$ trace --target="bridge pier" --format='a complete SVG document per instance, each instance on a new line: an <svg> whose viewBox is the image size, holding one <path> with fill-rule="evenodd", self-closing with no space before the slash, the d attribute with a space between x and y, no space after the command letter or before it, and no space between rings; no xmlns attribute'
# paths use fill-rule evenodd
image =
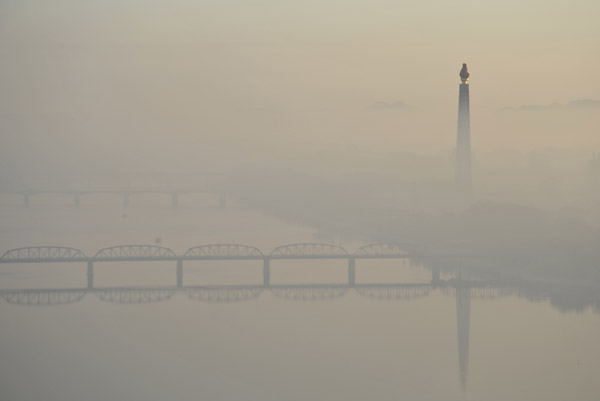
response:
<svg viewBox="0 0 600 401"><path fill-rule="evenodd" d="M29 194L24 194L24 207L28 208L30 205L30 199Z"/></svg>
<svg viewBox="0 0 600 401"><path fill-rule="evenodd" d="M266 286L270 285L270 259L266 258L264 259L263 268L263 284Z"/></svg>
<svg viewBox="0 0 600 401"><path fill-rule="evenodd" d="M177 261L176 278L176 283L178 288L181 288L183 285L183 261L182 259L178 259Z"/></svg>
<svg viewBox="0 0 600 401"><path fill-rule="evenodd" d="M221 208L225 208L226 204L227 201L226 196L224 193L220 193L219 198L219 207Z"/></svg>
<svg viewBox="0 0 600 401"><path fill-rule="evenodd" d="M73 193L74 201L75 206L80 206L80 198L81 194L79 193L75 193L74 195Z"/></svg>
<svg viewBox="0 0 600 401"><path fill-rule="evenodd" d="M123 196L123 206L128 207L130 204L130 194L128 193L124 193Z"/></svg>
<svg viewBox="0 0 600 401"><path fill-rule="evenodd" d="M348 261L348 284L350 285L354 285L356 284L355 279L355 269L356 271L355 263L356 265L355 258L349 258Z"/></svg>
<svg viewBox="0 0 600 401"><path fill-rule="evenodd" d="M172 208L178 208L178 193L172 193L171 204Z"/></svg>
<svg viewBox="0 0 600 401"><path fill-rule="evenodd" d="M93 288L94 271L93 270L93 263L92 261L88 261L87 266L87 288L89 289Z"/></svg>

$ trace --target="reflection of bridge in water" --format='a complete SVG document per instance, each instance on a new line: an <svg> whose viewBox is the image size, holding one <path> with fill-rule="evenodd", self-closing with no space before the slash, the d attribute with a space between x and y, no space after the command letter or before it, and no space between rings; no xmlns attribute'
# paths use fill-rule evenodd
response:
<svg viewBox="0 0 600 401"><path fill-rule="evenodd" d="M455 297L459 375L461 387L466 388L469 354L470 308L472 299L504 297L510 295L524 296L534 300L551 299L556 292L556 283L531 282L467 281L460 279L440 280L440 270L432 269L432 282L420 283L387 283L369 284L355 283L356 259L405 258L418 261L437 262L445 258L439 255L433 255L423 248L404 244L389 243L363 246L351 254L339 246L324 244L295 244L277 247L269 254L265 254L256 247L231 244L204 245L191 248L180 257L165 247L131 245L106 248L99 251L92 257L87 257L81 250L62 247L33 247L8 250L0 259L0 263L38 263L71 262L87 263L88 284L85 288L0 290L0 297L10 304L16 305L39 306L63 305L76 303L91 295L100 301L121 304L143 304L167 301L180 294L194 301L213 303L231 303L255 300L266 294L285 300L304 301L330 300L344 297L352 293L373 299L407 301L423 298L431 294L434 289L449 297ZM123 261L177 261L176 285L163 287L94 287L93 280L94 263ZM183 286L183 260L263 260L263 285L245 285ZM275 285L270 283L270 261L278 259L346 259L348 263L348 281L344 284ZM582 294L584 303L574 300L574 305L600 305L594 288L575 291ZM564 299L566 290L560 290L559 295Z"/></svg>
<svg viewBox="0 0 600 401"><path fill-rule="evenodd" d="M93 288L94 264L99 262L156 261L176 261L176 282L178 287L183 287L183 261L202 261L263 260L263 285L270 285L271 261L276 260L342 259L348 262L348 284L355 285L356 259L407 259L417 261L447 258L448 256L430 254L425 247L413 244L385 243L366 245L359 248L354 253L350 253L340 246L320 243L301 243L280 246L266 254L256 247L237 244L222 244L202 245L190 248L182 255L178 255L169 248L153 245L124 245L104 248L96 252L94 256L88 257L80 249L54 246L42 246L19 248L6 251L0 259L0 263L69 263L82 262L87 263L88 287ZM438 282L440 278L440 269L432 268L432 282Z"/></svg>
<svg viewBox="0 0 600 401"><path fill-rule="evenodd" d="M149 288L135 287L119 287L43 289L0 290L0 296L8 303L17 305L40 306L62 305L82 301L86 295L93 294L99 301L121 304L142 304L169 301L176 293L181 293L191 300L212 303L228 303L255 300L266 292L277 298L298 301L310 301L329 300L343 297L352 291L361 296L381 300L411 300L427 296L438 285L415 283L400 283L396 284L352 284L268 285L154 287ZM444 294L456 297L459 372L461 385L464 390L466 386L469 346L470 298L503 296L511 293L503 287L494 287L485 282L468 282L460 281L443 281L439 283Z"/></svg>
<svg viewBox="0 0 600 401"><path fill-rule="evenodd" d="M433 261L455 256L432 255L425 247L413 244L385 243L366 245L350 253L338 245L315 243L280 245L267 254L255 247L236 244L222 244L202 245L190 248L181 256L168 248L152 245L127 245L104 248L98 251L91 257L86 256L80 249L50 246L20 248L7 251L0 259L0 263L87 263L87 288L8 290L0 291L0 296L10 304L37 306L62 305L81 301L87 294L92 294L101 301L122 304L137 304L169 301L175 294L180 293L195 301L219 303L241 302L256 299L266 292L277 298L300 301L314 301L340 298L352 291L362 297L384 300L409 300L427 296L433 288L440 287L446 295L456 296L460 378L463 388L466 383L468 355L468 343L470 304L471 297L490 297L508 295L507 291L488 282L444 281L440 279L440 268L432 268L431 282L415 283L359 284L355 279L357 259L406 259L419 262L426 260ZM176 261L176 286L146 288L132 287L94 288L94 264L102 262L125 262ZM240 260L258 260L263 262L263 285L215 286L183 286L183 262L193 260L221 261ZM307 260L312 259L339 259L348 261L347 284L273 285L270 280L271 262L275 260Z"/></svg>
<svg viewBox="0 0 600 401"><path fill-rule="evenodd" d="M435 286L430 284L411 283L383 284L309 284L287 285L254 285L161 287L111 287L85 288L0 290L0 297L10 304L34 306L51 306L79 302L88 294L94 294L100 301L127 304L160 302L169 300L178 292L195 301L222 303L248 301L258 298L264 293L269 293L277 298L299 301L317 301L343 297L352 291L363 297L382 300L408 300L428 296ZM510 295L510 291L502 287L493 287L485 282L464 282L462 287L449 286L449 284L442 284L442 292L452 297L463 288L468 288L470 298L488 298ZM450 288L454 291L445 291Z"/></svg>

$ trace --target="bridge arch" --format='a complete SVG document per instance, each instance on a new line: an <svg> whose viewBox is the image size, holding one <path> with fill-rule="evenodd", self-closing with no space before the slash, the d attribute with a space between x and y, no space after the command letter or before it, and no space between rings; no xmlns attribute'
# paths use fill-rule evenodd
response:
<svg viewBox="0 0 600 401"><path fill-rule="evenodd" d="M331 244L319 243L299 243L295 244L291 244L275 247L269 256L273 258L344 258L349 256L348 252L343 247Z"/></svg>
<svg viewBox="0 0 600 401"><path fill-rule="evenodd" d="M18 248L6 251L0 259L7 261L41 261L48 260L46 261L59 260L77 260L88 259L81 250L69 247L53 246L35 246L33 247L28 247Z"/></svg>
<svg viewBox="0 0 600 401"><path fill-rule="evenodd" d="M101 249L95 254L94 259L101 260L124 259L139 260L175 259L177 256L171 249L163 247L151 245L123 245L121 246L115 246Z"/></svg>
<svg viewBox="0 0 600 401"><path fill-rule="evenodd" d="M388 243L378 243L365 245L357 249L352 256L355 257L388 257L392 258L405 257L416 254L422 254L425 249L423 246L417 244L403 243L390 242Z"/></svg>
<svg viewBox="0 0 600 401"><path fill-rule="evenodd" d="M264 256L261 250L255 247L238 244L210 244L208 245L203 245L190 248L185 252L184 257L188 258L213 259L244 258L263 258Z"/></svg>

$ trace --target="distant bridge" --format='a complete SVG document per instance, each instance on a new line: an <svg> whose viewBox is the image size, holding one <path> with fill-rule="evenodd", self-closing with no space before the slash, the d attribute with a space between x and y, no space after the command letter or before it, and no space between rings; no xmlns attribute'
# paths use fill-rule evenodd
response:
<svg viewBox="0 0 600 401"><path fill-rule="evenodd" d="M182 255L178 255L169 248L153 245L123 245L104 248L96 252L94 256L88 257L80 249L56 246L40 246L19 248L6 251L0 259L0 263L53 263L86 262L88 266L88 285L93 287L94 263L100 262L149 261L175 261L177 265L177 285L181 288L183 280L183 262L197 260L263 260L263 281L266 285L270 283L271 260L341 259L348 262L348 284L355 284L356 259L424 258L429 257L439 258L441 255L431 255L425 247L412 244L392 243L379 243L362 246L351 254L339 245L316 243L297 243L276 247L270 253L266 254L256 247L238 244L218 244L202 245L190 248ZM439 281L439 269L432 269L432 282Z"/></svg>
<svg viewBox="0 0 600 401"><path fill-rule="evenodd" d="M102 195L116 196L122 198L123 206L129 206L131 197L139 195L157 195L170 197L172 207L178 207L180 196L190 194L218 194L221 206L225 205L226 197L223 188L229 173L210 171L182 172L172 172L146 171L142 172L128 171L116 171L111 173L95 174L74 174L59 180L55 177L32 177L27 181L15 180L12 185L12 189L0 191L0 195L22 197L24 206L29 208L32 198L47 195L60 195L72 198L74 205L79 206L82 202L81 198Z"/></svg>
<svg viewBox="0 0 600 401"><path fill-rule="evenodd" d="M219 202L222 207L226 202L226 196L224 192L217 188L207 186L205 187L177 188L116 188L94 189L33 189L14 191L8 191L0 192L0 194L22 196L24 207L29 207L34 196L57 194L72 197L74 206L81 206L81 198L84 196L88 197L94 195L113 195L122 198L123 206L130 206L130 197L138 195L149 195L147 194L171 196L171 206L176 209L179 205L179 200L180 196L188 194L214 194L219 195Z"/></svg>

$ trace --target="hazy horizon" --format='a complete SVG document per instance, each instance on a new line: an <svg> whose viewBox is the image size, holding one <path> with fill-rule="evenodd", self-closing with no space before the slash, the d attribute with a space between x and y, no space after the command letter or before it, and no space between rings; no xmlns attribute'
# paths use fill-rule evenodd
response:
<svg viewBox="0 0 600 401"><path fill-rule="evenodd" d="M0 17L0 51L2 55L0 105L3 165L12 170L23 168L18 160L48 160L48 164L93 169L106 161L126 169L207 169L191 149L208 158L215 149L239 144L293 155L298 145L318 149L342 144L368 151L393 151L429 154L452 151L455 145L458 75L461 62L467 62L471 72L472 151L486 153L502 148L524 152L552 148L600 151L600 80L596 79L600 64L598 16L600 5L595 1L559 2L456 2L412 3L379 1L373 2L201 2L176 1L167 3L131 1L82 3L70 1L24 3L4 0ZM586 98L595 101L570 107L526 108L520 106L566 105ZM376 108L377 101L390 104L402 102L409 107ZM221 158L233 165L240 154L229 160L223 150ZM182 155L174 159L165 152Z"/></svg>
<svg viewBox="0 0 600 401"><path fill-rule="evenodd" d="M599 392L600 347L596 347L600 317L600 0L389 1L157 0L0 0L0 389L1 401L185 400L228 401L386 400L597 401ZM458 76L464 62L469 68L468 86Z"/></svg>

